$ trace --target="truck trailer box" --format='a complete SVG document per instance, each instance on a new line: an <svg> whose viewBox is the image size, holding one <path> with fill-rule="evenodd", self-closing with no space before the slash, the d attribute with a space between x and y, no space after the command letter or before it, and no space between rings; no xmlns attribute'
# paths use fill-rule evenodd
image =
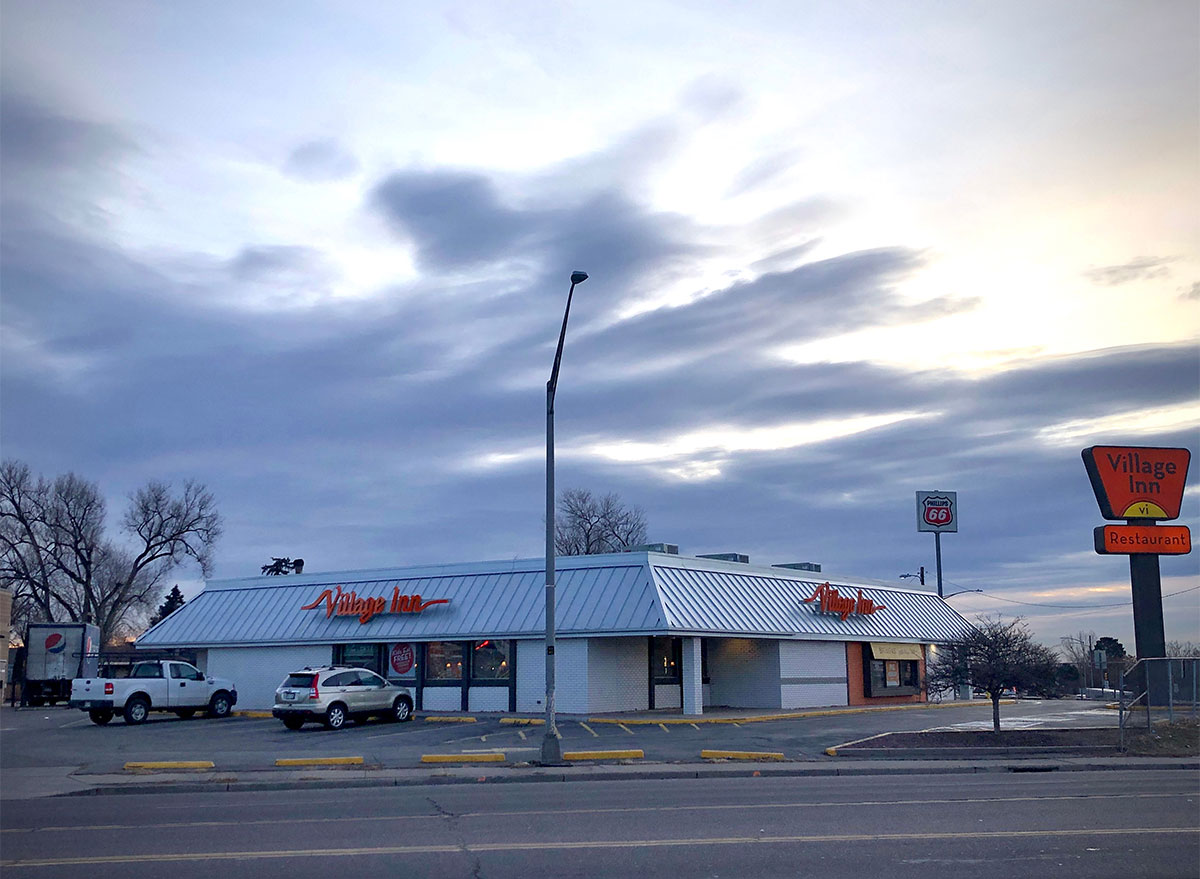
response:
<svg viewBox="0 0 1200 879"><path fill-rule="evenodd" d="M71 679L79 677L96 676L98 669L99 645L99 628L93 624L77 623L36 623L30 625L27 641L27 652L24 679L31 704L39 704L43 699L51 702L69 697Z"/></svg>

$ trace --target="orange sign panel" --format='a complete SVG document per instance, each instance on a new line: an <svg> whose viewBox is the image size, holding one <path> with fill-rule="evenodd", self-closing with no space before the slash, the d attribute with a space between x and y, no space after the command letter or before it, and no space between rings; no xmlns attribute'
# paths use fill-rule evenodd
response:
<svg viewBox="0 0 1200 879"><path fill-rule="evenodd" d="M1191 552L1190 529L1186 526L1121 525L1108 525L1094 528L1094 541L1096 552L1102 554L1187 554Z"/></svg>
<svg viewBox="0 0 1200 879"><path fill-rule="evenodd" d="M1107 519L1129 519L1172 520L1178 518L1190 460L1190 451L1180 448L1094 446L1082 451L1083 460L1102 514Z"/></svg>

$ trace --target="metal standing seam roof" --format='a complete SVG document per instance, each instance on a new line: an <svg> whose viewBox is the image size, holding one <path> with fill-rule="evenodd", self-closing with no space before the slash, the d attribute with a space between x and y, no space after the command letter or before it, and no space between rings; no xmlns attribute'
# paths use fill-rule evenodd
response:
<svg viewBox="0 0 1200 879"><path fill-rule="evenodd" d="M138 638L137 647L201 647L539 637L544 635L545 563L542 559L429 567L261 577L209 582L200 594ZM803 601L823 582L784 574L777 569L651 553L624 553L611 555L561 558L556 562L556 630L563 637L634 634L701 634L760 637L943 642L956 639L970 625L935 594L849 582L839 577L833 584L849 597L861 593L887 608L869 616L820 614ZM416 614L382 614L363 626L356 617L326 615L321 609L300 609L337 584L362 596L391 596L395 587L402 594L451 600Z"/></svg>

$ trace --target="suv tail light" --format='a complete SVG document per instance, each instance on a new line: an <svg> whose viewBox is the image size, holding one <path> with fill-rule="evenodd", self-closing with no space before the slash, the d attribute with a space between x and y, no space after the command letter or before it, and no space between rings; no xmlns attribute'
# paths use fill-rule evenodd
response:
<svg viewBox="0 0 1200 879"><path fill-rule="evenodd" d="M104 686L104 691L105 695L112 695L114 692L114 684L111 682L106 682Z"/></svg>
<svg viewBox="0 0 1200 879"><path fill-rule="evenodd" d="M309 692L309 698L314 701L318 701L320 697L318 688L315 683L311 688Z"/></svg>

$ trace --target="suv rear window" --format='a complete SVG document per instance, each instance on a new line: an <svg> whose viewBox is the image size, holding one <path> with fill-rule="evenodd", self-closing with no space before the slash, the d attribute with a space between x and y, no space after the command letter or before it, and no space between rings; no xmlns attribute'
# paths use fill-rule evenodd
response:
<svg viewBox="0 0 1200 879"><path fill-rule="evenodd" d="M305 688L310 688L313 684L315 676L310 673L305 673L301 674L290 674L282 686L288 687Z"/></svg>

